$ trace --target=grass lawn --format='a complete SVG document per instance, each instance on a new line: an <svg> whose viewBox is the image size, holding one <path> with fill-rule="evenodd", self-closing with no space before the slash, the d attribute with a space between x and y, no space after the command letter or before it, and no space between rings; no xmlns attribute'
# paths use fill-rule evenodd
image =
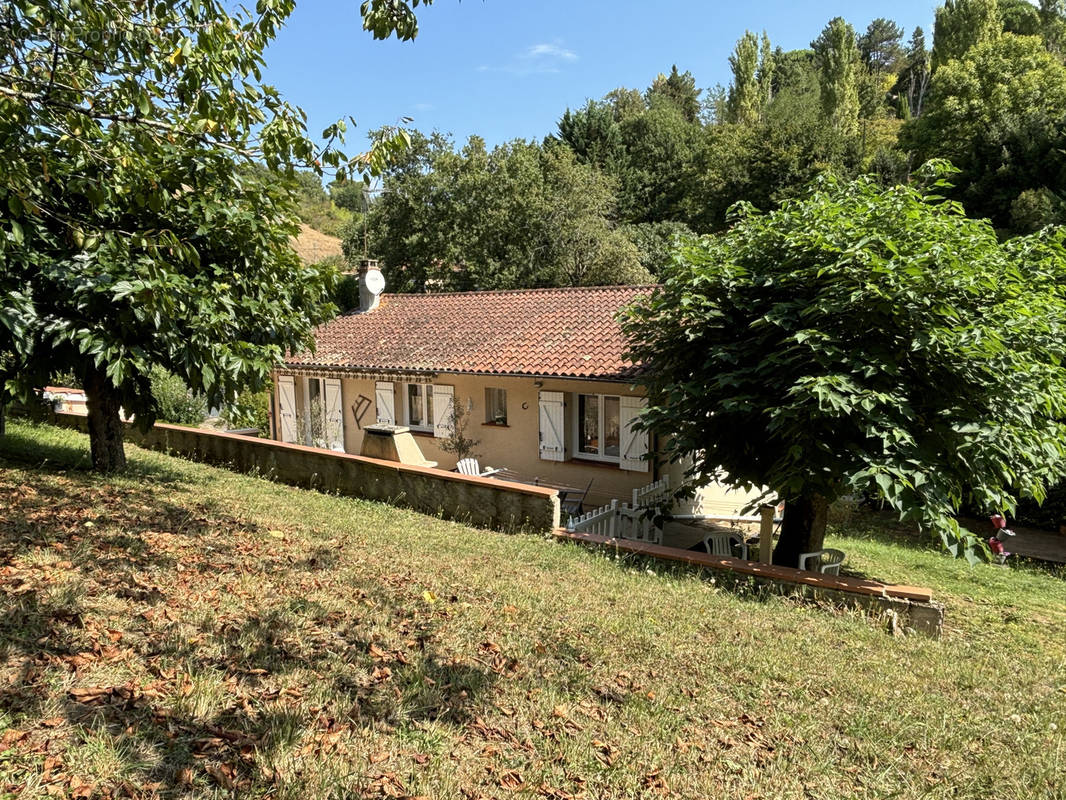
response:
<svg viewBox="0 0 1066 800"><path fill-rule="evenodd" d="M87 439L73 432L14 421L0 447L0 798L74 797L785 798L1029 798L1066 796L1066 579L1037 567L971 568L892 535L873 518L856 516L838 527L832 543L848 551L851 568L874 577L929 586L948 607L944 640L891 636L870 618L779 598L727 592L699 573L560 544L539 536L491 533L381 505L298 490L129 447L131 471L117 479L87 473Z"/></svg>

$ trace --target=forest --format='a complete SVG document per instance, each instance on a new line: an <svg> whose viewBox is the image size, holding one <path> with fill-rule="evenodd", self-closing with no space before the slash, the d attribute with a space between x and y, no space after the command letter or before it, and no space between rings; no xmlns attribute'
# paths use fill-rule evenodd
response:
<svg viewBox="0 0 1066 800"><path fill-rule="evenodd" d="M663 268L676 235L725 231L738 202L766 211L804 193L813 178L827 171L846 179L867 173L885 186L908 182L926 160L946 159L959 169L949 193L973 217L990 219L1003 239L1066 222L1066 2L1062 0L949 0L937 10L932 37L919 27L908 33L889 18L877 18L861 31L841 17L830 20L808 49L784 51L764 33L746 32L729 57L730 85L700 89L696 77L675 64L643 90L619 87L579 108L563 109L556 128L538 141L518 139L490 148L477 135L462 144L439 132L412 132L412 144L386 171L381 189L364 195L361 183L332 183L328 195L311 175L303 188L304 221L343 237L347 259L378 258L389 273L391 291L461 290L651 282Z"/></svg>

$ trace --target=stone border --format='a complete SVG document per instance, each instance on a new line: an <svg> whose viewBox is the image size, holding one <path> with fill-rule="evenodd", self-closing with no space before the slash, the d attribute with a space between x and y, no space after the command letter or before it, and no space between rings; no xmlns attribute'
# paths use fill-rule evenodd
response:
<svg viewBox="0 0 1066 800"><path fill-rule="evenodd" d="M547 533L560 525L560 504L557 490L423 467L224 432L159 423L143 433L131 423L126 423L126 440L141 447L171 453L241 472L254 472L277 482L325 492L378 501L495 530L525 529ZM55 425L87 431L87 417L58 411L54 416Z"/></svg>
<svg viewBox="0 0 1066 800"><path fill-rule="evenodd" d="M843 576L825 575L797 569L678 549L644 542L611 538L589 533L573 532L559 527L553 534L558 539L603 548L730 573L731 577L750 581L778 594L791 595L797 594L806 598L829 601L839 605L875 611L884 616L892 630L911 630L937 639L941 636L944 618L944 606L933 600L931 591L920 587L885 584L874 581Z"/></svg>

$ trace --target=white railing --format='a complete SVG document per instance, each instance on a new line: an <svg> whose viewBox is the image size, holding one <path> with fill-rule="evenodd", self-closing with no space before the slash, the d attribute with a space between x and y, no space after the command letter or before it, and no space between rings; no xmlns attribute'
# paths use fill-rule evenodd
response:
<svg viewBox="0 0 1066 800"><path fill-rule="evenodd" d="M618 538L660 544L662 540L663 528L656 527L650 519L646 517L642 509L631 508L626 504L619 504L617 500L612 500L610 504L584 514L571 517L567 524L568 530L574 532L584 532L611 538Z"/></svg>
<svg viewBox="0 0 1066 800"><path fill-rule="evenodd" d="M661 504L667 498L670 489L669 474L646 486L633 489L632 496L632 509L647 508Z"/></svg>

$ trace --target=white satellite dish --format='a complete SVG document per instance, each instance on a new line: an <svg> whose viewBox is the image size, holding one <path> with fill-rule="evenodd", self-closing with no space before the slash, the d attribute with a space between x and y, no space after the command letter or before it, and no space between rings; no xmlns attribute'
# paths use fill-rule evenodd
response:
<svg viewBox="0 0 1066 800"><path fill-rule="evenodd" d="M380 295L383 291L385 287L385 280L381 271L376 269L370 269L366 274L364 279L366 288L372 295Z"/></svg>

